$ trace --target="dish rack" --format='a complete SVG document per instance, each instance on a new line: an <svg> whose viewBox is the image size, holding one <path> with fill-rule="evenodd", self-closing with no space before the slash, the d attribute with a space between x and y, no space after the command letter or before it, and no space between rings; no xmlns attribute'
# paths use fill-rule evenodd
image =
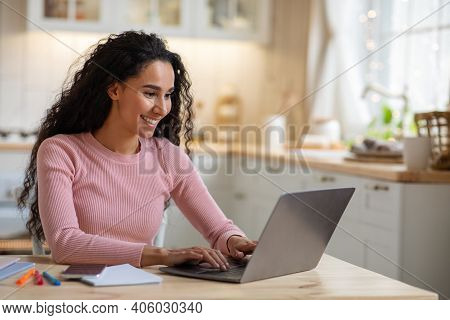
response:
<svg viewBox="0 0 450 320"><path fill-rule="evenodd" d="M449 152L450 148L450 112L445 111L443 112L433 111L435 112L420 113L416 113L414 117L418 130L418 136L427 136L431 138L432 146L432 168L439 170L450 170L450 156Z"/></svg>

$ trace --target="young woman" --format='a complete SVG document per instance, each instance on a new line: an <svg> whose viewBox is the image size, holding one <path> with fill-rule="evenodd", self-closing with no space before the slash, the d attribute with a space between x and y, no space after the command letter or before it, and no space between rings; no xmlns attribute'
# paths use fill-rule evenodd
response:
<svg viewBox="0 0 450 320"><path fill-rule="evenodd" d="M27 226L29 232L42 241L46 239L56 262L67 264L78 263L131 264L141 267L158 264L173 265L183 263L209 262L212 266L225 270L229 267L224 254L239 258L253 251L257 243L247 239L242 231L226 218L209 193L188 157L180 147L180 136L183 132L187 151L192 131L192 97L189 91L191 82L179 55L168 50L164 41L154 34L130 31L101 40L86 59L83 66L66 85L55 104L49 109L39 130L37 141L33 148L19 204L21 208L30 207L30 216ZM172 250L154 247L152 243L161 223L166 202L172 197L178 206L193 225L209 242L212 248L197 247Z"/></svg>

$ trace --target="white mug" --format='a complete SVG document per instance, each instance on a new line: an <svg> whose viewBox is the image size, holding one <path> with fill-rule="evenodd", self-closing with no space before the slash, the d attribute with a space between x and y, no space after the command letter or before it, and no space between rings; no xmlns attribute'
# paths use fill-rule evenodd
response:
<svg viewBox="0 0 450 320"><path fill-rule="evenodd" d="M431 141L430 137L420 136L422 137L405 137L403 141L404 145L403 154L404 161L408 170L418 171L426 169L429 165L430 158L431 152Z"/></svg>

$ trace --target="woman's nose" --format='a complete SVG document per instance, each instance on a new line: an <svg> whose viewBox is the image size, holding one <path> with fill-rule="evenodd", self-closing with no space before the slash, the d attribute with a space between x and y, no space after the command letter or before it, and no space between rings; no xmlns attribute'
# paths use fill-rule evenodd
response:
<svg viewBox="0 0 450 320"><path fill-rule="evenodd" d="M167 110L168 104L167 106L167 101L164 100L166 99L156 99L153 107L152 110L155 114L157 114L161 116L165 116L166 115L168 111Z"/></svg>

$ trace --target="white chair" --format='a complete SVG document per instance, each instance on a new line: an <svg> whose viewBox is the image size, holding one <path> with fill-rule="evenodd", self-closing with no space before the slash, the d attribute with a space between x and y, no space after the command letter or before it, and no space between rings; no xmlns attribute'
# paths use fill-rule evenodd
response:
<svg viewBox="0 0 450 320"><path fill-rule="evenodd" d="M32 254L35 255L45 255L45 251L43 247L41 242L34 236L33 235L31 239L32 241Z"/></svg>
<svg viewBox="0 0 450 320"><path fill-rule="evenodd" d="M165 236L168 223L168 211L167 208L164 212L162 220L158 233L155 238L154 243L153 245L157 247L163 247L164 245Z"/></svg>

